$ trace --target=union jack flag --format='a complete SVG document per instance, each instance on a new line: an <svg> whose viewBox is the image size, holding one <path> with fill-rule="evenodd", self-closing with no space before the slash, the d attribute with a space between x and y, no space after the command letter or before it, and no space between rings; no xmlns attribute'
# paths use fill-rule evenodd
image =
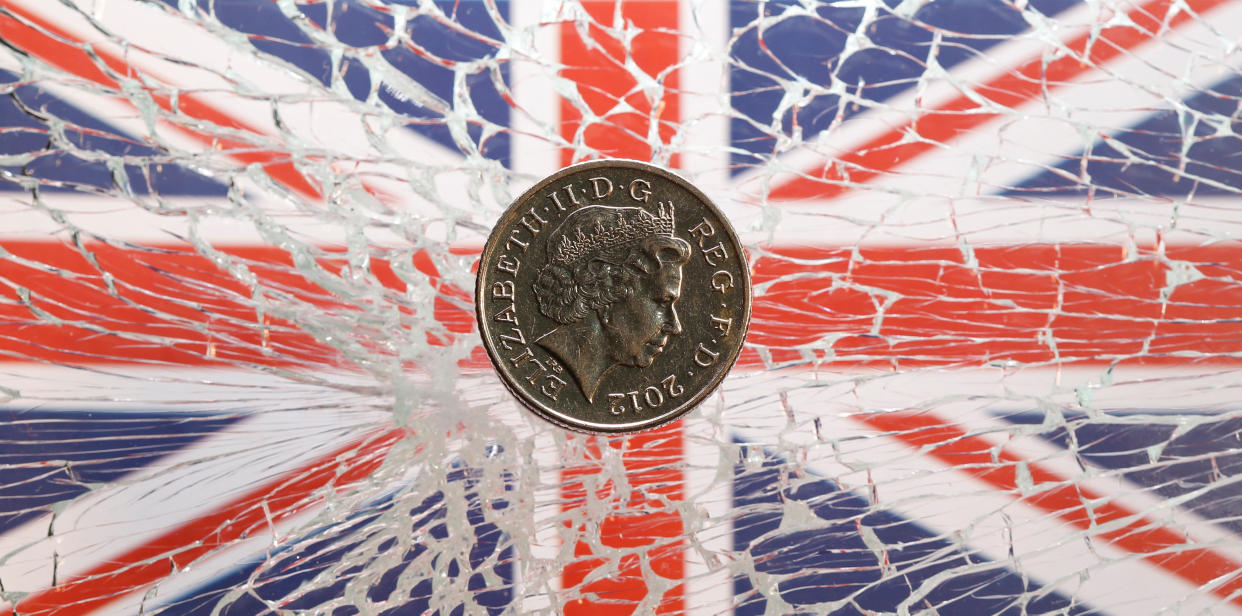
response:
<svg viewBox="0 0 1242 616"><path fill-rule="evenodd" d="M549 2L460 1L0 0L0 540L0 603L16 614L833 613L1041 614L1242 613L1238 380L1242 267L1239 227L1242 4L1226 0L703 2L684 0ZM615 439L568 434L520 412L487 367L473 323L471 266L492 221L529 184L568 163L599 157L641 158L677 169L716 200L746 237L755 288L752 327L741 362L716 396L683 422Z"/></svg>

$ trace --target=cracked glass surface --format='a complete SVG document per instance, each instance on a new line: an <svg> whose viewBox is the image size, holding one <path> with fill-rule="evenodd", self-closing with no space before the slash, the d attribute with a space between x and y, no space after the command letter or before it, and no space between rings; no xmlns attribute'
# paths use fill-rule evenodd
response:
<svg viewBox="0 0 1242 616"><path fill-rule="evenodd" d="M973 0L790 2L566 2L318 0L0 0L0 606L14 614L1014 614L1242 614L1241 326L1242 4L1227 0ZM675 169L720 205L744 239L755 286L751 333L739 364L707 403L672 426L625 437L571 435L523 411L500 384L479 345L472 298L477 254L499 214L531 184L570 163L604 157L636 158Z"/></svg>

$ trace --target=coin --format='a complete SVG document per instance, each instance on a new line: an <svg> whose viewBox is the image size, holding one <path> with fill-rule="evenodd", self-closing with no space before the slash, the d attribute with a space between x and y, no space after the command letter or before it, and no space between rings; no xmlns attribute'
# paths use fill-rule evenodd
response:
<svg viewBox="0 0 1242 616"><path fill-rule="evenodd" d="M495 225L482 253L476 285L476 312L484 346L502 381L527 408L559 426L584 432L621 433L649 429L674 420L693 409L716 388L738 358L749 325L751 294L749 273L743 249L730 224L704 194L679 176L650 164L625 160L600 160L569 166L538 183L515 201Z"/></svg>

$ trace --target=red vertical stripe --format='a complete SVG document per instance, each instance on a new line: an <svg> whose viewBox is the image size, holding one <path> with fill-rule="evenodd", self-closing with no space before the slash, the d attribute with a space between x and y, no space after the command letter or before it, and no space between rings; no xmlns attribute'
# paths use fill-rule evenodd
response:
<svg viewBox="0 0 1242 616"><path fill-rule="evenodd" d="M584 437L581 444L587 455L587 464L565 469L562 478L563 507L568 512L576 511L580 514L567 523L573 535L583 537L575 544L573 561L566 566L562 575L563 588L575 590L582 597L565 604L565 614L591 616L633 614L641 602L649 599L659 613L682 613L684 606L684 527L680 514L670 505L684 499L684 478L682 469L683 435L679 424L622 438ZM599 477L606 458L620 454L626 471L625 485ZM612 510L596 526L586 515L588 499L608 503ZM672 585L658 598L653 581ZM591 544L596 530L603 553L596 553ZM663 580L648 579L647 570Z"/></svg>
<svg viewBox="0 0 1242 616"><path fill-rule="evenodd" d="M561 100L561 136L578 146L598 153L598 157L613 157L646 160L656 159L660 149L666 148L680 121L679 82L675 66L678 59L678 3L674 0L621 2L620 24L614 24L618 5L614 0L584 2L585 7L593 22L587 29L588 38L584 39L573 22L561 25L561 57L565 68L560 75L576 82L578 94L594 116L585 118L575 101ZM639 82L625 65L630 60L658 86L652 89ZM604 30L613 27L640 30L627 47L621 33ZM562 151L562 164L573 163L575 151ZM679 163L675 155L670 161L674 167Z"/></svg>
<svg viewBox="0 0 1242 616"><path fill-rule="evenodd" d="M580 593L581 597L565 604L565 613L604 616L634 614L645 600L660 613L684 612L684 523L673 504L683 498L684 475L682 469L683 439L679 423L665 428L623 438L582 437L591 461L585 466L566 470L563 475L563 510L584 512L587 499L604 499L613 509L594 527L589 520L570 522L571 535L582 538L575 543L575 560L566 567L562 577L563 587ZM650 160L658 157L673 135L680 117L676 64L678 59L678 1L630 2L608 0L583 3L592 21L584 39L574 23L561 24L562 75L576 82L578 94L594 117L585 117L574 101L564 100L561 105L561 134L566 140L599 156ZM602 470L601 463L607 448L619 452L626 470L626 486L609 480L590 493L586 487ZM659 84L659 88L646 89L626 67L630 61ZM620 30L629 28L640 30L627 47ZM596 553L591 534L597 530L602 553ZM563 164L573 162L575 151L562 152ZM667 591L655 596L666 583Z"/></svg>

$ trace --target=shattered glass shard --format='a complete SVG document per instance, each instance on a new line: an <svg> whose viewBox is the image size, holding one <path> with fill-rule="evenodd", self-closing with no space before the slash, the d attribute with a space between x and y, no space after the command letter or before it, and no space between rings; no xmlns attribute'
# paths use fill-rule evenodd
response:
<svg viewBox="0 0 1242 616"><path fill-rule="evenodd" d="M1242 4L1225 0L824 1L182 0L0 0L0 568L0 605L19 614L800 613L1070 614L1242 613L1242 543L1238 512L1241 270ZM753 276L753 323L737 369L701 408L666 428L623 437L572 436L520 411L488 367L476 330L471 293L479 250L500 213L530 185L569 163L604 157L634 158L674 169L709 195L742 234Z"/></svg>

